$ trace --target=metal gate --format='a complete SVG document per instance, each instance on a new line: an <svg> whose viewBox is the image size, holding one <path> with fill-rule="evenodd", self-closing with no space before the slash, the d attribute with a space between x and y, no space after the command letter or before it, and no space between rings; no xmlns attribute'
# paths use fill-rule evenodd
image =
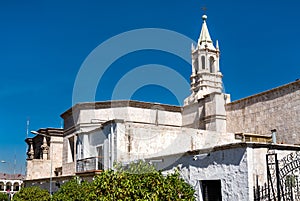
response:
<svg viewBox="0 0 300 201"><path fill-rule="evenodd" d="M259 186L257 185L254 189L254 200L257 201L300 201L300 152L293 152L285 157L279 161L276 153L270 153L266 155L267 169L267 183L263 186Z"/></svg>

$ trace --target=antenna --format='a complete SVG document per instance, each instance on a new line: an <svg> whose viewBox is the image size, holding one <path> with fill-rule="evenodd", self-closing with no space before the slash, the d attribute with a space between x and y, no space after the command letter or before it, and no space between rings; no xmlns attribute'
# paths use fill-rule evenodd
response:
<svg viewBox="0 0 300 201"><path fill-rule="evenodd" d="M26 138L28 138L29 130L30 120L29 116L27 119L26 126Z"/></svg>
<svg viewBox="0 0 300 201"><path fill-rule="evenodd" d="M16 149L15 151L14 160L13 173L15 176L16 164Z"/></svg>

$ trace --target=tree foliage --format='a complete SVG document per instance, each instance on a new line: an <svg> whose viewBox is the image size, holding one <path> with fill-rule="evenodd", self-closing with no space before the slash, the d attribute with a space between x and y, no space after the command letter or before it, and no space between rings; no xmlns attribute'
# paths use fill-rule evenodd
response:
<svg viewBox="0 0 300 201"><path fill-rule="evenodd" d="M193 188L181 178L178 172L164 176L163 176L161 172L155 170L154 166L148 164L142 161L138 161L137 163L131 163L125 168L120 165L121 164L116 165L115 171L111 170L107 170L95 177L91 183L81 182L76 178L64 184L58 192L53 195L53 200L58 201L68 200L72 201L79 200L93 201L97 200L101 201L116 200L120 200L124 201L135 200L141 201L146 200L158 200L162 201L185 200L195 200Z"/></svg>
<svg viewBox="0 0 300 201"><path fill-rule="evenodd" d="M86 200L87 197L89 197L90 191L90 186L91 184L87 182L81 181L79 177L74 177L74 178L63 185L62 185L60 189L53 195L52 200L57 201L66 201L64 200L73 201Z"/></svg>
<svg viewBox="0 0 300 201"><path fill-rule="evenodd" d="M8 194L6 193L0 193L0 201L7 201L8 199Z"/></svg>
<svg viewBox="0 0 300 201"><path fill-rule="evenodd" d="M30 200L41 201L49 201L50 199L50 195L48 191L36 186L31 186L33 187L27 187L23 188L13 196L13 201L26 201Z"/></svg>

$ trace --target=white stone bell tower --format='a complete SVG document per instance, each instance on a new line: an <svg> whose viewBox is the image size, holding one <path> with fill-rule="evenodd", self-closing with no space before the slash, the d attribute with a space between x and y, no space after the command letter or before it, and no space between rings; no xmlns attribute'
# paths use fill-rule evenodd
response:
<svg viewBox="0 0 300 201"><path fill-rule="evenodd" d="M199 39L196 48L192 43L192 48L191 52L192 58L192 74L190 78L191 86L191 95L185 99L183 113L183 126L195 128L222 132L226 132L226 117L225 104L230 102L230 95L223 93L222 75L219 64L220 55L219 46L217 40L215 47L211 39L206 22L208 16L204 15L202 16L203 22Z"/></svg>
<svg viewBox="0 0 300 201"><path fill-rule="evenodd" d="M222 92L222 73L220 72L219 63L220 52L219 49L218 40L215 47L211 39L207 26L206 22L207 16L203 15L202 17L203 21L202 27L199 39L196 47L192 43L192 74L190 78L191 82L191 89L192 95L185 100L185 105L190 104L188 103L194 102L204 97L204 96L213 92Z"/></svg>

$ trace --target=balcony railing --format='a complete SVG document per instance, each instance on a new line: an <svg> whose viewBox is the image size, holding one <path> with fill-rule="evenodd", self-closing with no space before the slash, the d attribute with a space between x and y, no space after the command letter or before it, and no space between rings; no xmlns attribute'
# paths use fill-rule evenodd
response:
<svg viewBox="0 0 300 201"><path fill-rule="evenodd" d="M89 157L91 158L86 158L77 160L76 167L76 172L85 172L90 171L103 170L103 157Z"/></svg>

